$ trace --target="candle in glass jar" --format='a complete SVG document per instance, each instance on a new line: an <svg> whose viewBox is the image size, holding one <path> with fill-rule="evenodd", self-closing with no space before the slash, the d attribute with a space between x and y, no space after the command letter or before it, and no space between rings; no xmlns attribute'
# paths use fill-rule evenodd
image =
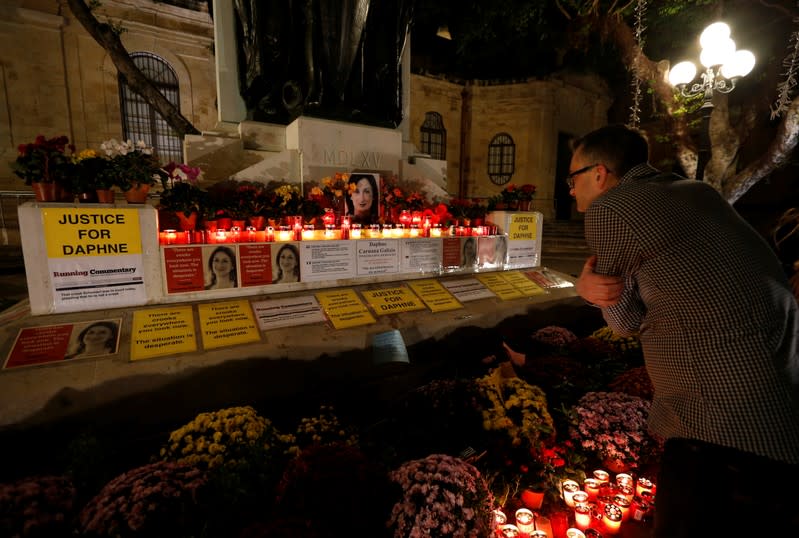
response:
<svg viewBox="0 0 799 538"><path fill-rule="evenodd" d="M351 223L350 216L346 215L347 216L342 216L341 221L340 230L341 228L341 240L349 239L350 235L350 225Z"/></svg>
<svg viewBox="0 0 799 538"><path fill-rule="evenodd" d="M653 483L648 479L644 477L640 477L637 482L636 489L636 495L641 496L644 491L653 491Z"/></svg>
<svg viewBox="0 0 799 538"><path fill-rule="evenodd" d="M511 524L505 524L500 527L500 535L504 538L516 538L520 536L520 531L515 525Z"/></svg>
<svg viewBox="0 0 799 538"><path fill-rule="evenodd" d="M584 530L588 528L591 524L591 516L590 509L585 505L575 506L575 525L580 529Z"/></svg>
<svg viewBox="0 0 799 538"><path fill-rule="evenodd" d="M572 496L572 500L575 507L579 505L588 505L589 499L588 494L583 491L576 491Z"/></svg>
<svg viewBox="0 0 799 538"><path fill-rule="evenodd" d="M627 521L630 515L631 502L625 496L621 494L617 494L614 498L613 503L618 506L621 510L622 514L622 521Z"/></svg>
<svg viewBox="0 0 799 538"><path fill-rule="evenodd" d="M616 483L619 487L626 486L630 486L633 484L633 480L632 476L626 473L618 473L615 478Z"/></svg>
<svg viewBox="0 0 799 538"><path fill-rule="evenodd" d="M431 226L429 233L430 237L442 237L442 230L440 224L436 224Z"/></svg>
<svg viewBox="0 0 799 538"><path fill-rule="evenodd" d="M278 233L278 241L290 241L293 236L293 232L289 226L280 226Z"/></svg>
<svg viewBox="0 0 799 538"><path fill-rule="evenodd" d="M595 500L599 493L599 489L600 483L597 479L593 478L586 478L584 481L584 490L588 495L591 501Z"/></svg>
<svg viewBox="0 0 799 538"><path fill-rule="evenodd" d="M521 533L525 534L531 534L535 529L535 516L531 510L524 508L516 510L515 516L516 526Z"/></svg>
<svg viewBox="0 0 799 538"><path fill-rule="evenodd" d="M315 233L314 225L310 224L303 226L302 235L302 239L305 240L313 240L315 237Z"/></svg>
<svg viewBox="0 0 799 538"><path fill-rule="evenodd" d="M617 534L620 528L622 519L622 513L621 508L614 504L607 504L604 509L603 516L603 523L608 534Z"/></svg>
<svg viewBox="0 0 799 538"><path fill-rule="evenodd" d="M503 511L499 509L495 509L493 512L495 526L498 527L506 523L507 521L507 517Z"/></svg>
<svg viewBox="0 0 799 538"><path fill-rule="evenodd" d="M574 507L573 496L579 489L579 485L576 481L572 480L563 480L562 483L562 497L566 504L570 507Z"/></svg>
<svg viewBox="0 0 799 538"><path fill-rule="evenodd" d="M167 238L166 244L170 245L176 243L177 235L177 234L176 230L170 229L166 231L166 240Z"/></svg>
<svg viewBox="0 0 799 538"><path fill-rule="evenodd" d="M604 484L609 484L609 473L603 470L599 469L594 471L593 472L593 477L600 482L600 488Z"/></svg>
<svg viewBox="0 0 799 538"><path fill-rule="evenodd" d="M579 529L575 528L569 528L566 532L566 538L585 538L585 534Z"/></svg>
<svg viewBox="0 0 799 538"><path fill-rule="evenodd" d="M362 231L361 226L359 223L355 223L351 225L350 237L353 239L360 239L362 236Z"/></svg>
<svg viewBox="0 0 799 538"><path fill-rule="evenodd" d="M275 241L275 232L274 227L270 226L268 226L266 230L266 241L271 242Z"/></svg>
<svg viewBox="0 0 799 538"><path fill-rule="evenodd" d="M535 530L528 534L530 538L549 538L549 536L546 531L542 530Z"/></svg>

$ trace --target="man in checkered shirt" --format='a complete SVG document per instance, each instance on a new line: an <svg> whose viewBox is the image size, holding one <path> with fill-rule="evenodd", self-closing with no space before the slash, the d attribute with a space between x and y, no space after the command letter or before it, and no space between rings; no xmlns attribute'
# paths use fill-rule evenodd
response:
<svg viewBox="0 0 799 538"><path fill-rule="evenodd" d="M799 525L793 492L799 473L799 309L777 257L758 233L709 185L659 171L648 164L648 145L641 133L623 126L605 126L574 142L568 182L579 212L585 212L585 236L594 255L587 260L575 289L583 298L601 308L608 326L621 335L639 333L648 372L655 389L649 420L650 430L666 439L657 486L656 538L698 536L701 529L712 529L714 536L734 536L742 527L778 529L785 536L799 536Z"/></svg>

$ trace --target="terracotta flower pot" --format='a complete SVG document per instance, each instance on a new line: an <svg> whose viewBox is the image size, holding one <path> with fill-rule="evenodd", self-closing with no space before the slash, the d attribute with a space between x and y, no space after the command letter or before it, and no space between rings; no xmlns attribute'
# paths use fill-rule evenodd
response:
<svg viewBox="0 0 799 538"><path fill-rule="evenodd" d="M179 211L175 213L178 220L180 231L195 231L196 223L198 215L197 212L193 212L187 217L183 211Z"/></svg>
<svg viewBox="0 0 799 538"><path fill-rule="evenodd" d="M206 220L204 224L205 229L210 232L214 232L217 231L218 227L218 221L216 220Z"/></svg>
<svg viewBox="0 0 799 538"><path fill-rule="evenodd" d="M99 203L114 203L115 199L115 192L111 189L96 189L97 199Z"/></svg>
<svg viewBox="0 0 799 538"><path fill-rule="evenodd" d="M233 222L231 218L223 217L224 218L219 218L217 219L217 223L218 229L226 230L230 230L232 226L232 222Z"/></svg>
<svg viewBox="0 0 799 538"><path fill-rule="evenodd" d="M249 224L257 229L255 230L263 230L266 225L266 217L262 216L254 216L249 219Z"/></svg>
<svg viewBox="0 0 799 538"><path fill-rule="evenodd" d="M142 204L146 202L148 193L150 189L150 185L138 183L134 183L130 190L125 191L125 198L128 203Z"/></svg>
<svg viewBox="0 0 799 538"><path fill-rule="evenodd" d="M519 211L529 211L530 209L531 201L529 200L521 200L523 201L519 201Z"/></svg>
<svg viewBox="0 0 799 538"><path fill-rule="evenodd" d="M35 196L36 202L52 202L56 201L56 184L53 182L32 182L31 186L32 186Z"/></svg>
<svg viewBox="0 0 799 538"><path fill-rule="evenodd" d="M528 509L532 510L536 510L540 509L543 503L545 492L541 491L536 491L528 489L524 489L521 494L521 501Z"/></svg>

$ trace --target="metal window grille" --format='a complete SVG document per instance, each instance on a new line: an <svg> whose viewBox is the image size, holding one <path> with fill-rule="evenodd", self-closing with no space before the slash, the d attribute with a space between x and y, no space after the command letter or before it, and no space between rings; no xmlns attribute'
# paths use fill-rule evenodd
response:
<svg viewBox="0 0 799 538"><path fill-rule="evenodd" d="M421 152L431 155L432 158L440 160L446 160L446 129L444 128L442 116L436 112L425 112L425 120L421 127Z"/></svg>
<svg viewBox="0 0 799 538"><path fill-rule="evenodd" d="M122 118L123 139L136 141L141 140L154 148L154 153L163 164L172 161L183 162L182 138L168 124L154 108L150 105L137 93L130 89L124 76L119 73L120 103ZM173 105L179 108L179 86L177 76L169 64L161 58L150 53L132 53L131 57L138 68Z"/></svg>
<svg viewBox="0 0 799 538"><path fill-rule="evenodd" d="M510 181L515 170L515 144L510 136L506 133L501 133L494 136L489 145L488 150L488 174L493 184L502 185Z"/></svg>

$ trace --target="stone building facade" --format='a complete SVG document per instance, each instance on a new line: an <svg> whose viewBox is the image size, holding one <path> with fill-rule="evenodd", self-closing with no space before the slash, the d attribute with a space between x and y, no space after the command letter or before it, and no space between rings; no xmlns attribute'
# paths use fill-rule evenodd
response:
<svg viewBox="0 0 799 538"><path fill-rule="evenodd" d="M463 82L415 74L410 76L409 123L403 141L422 151L422 128L429 113L437 114L446 133L445 153L446 189L452 195L490 197L503 189L489 177L489 147L499 134L512 141L513 170L508 182L536 184L537 194L533 206L548 218L554 216L557 176L562 173L564 135L578 135L605 123L611 100L601 85L592 80L561 79L520 81L511 83ZM15 159L17 145L33 141L37 135L67 135L77 149L98 148L102 140L123 138L123 112L119 78L111 58L74 17L64 0L13 0L0 3L0 191L29 191L7 164ZM211 136L237 135L219 121L214 50L214 24L203 1L104 0L95 14L124 28L121 39L129 53L148 53L172 69L177 80L180 112L200 131ZM13 223L17 200L5 195L1 200L5 220L2 243L17 244L19 239ZM251 160L246 140L242 140L243 155ZM283 133L285 126L263 126ZM286 139L279 132L276 140Z"/></svg>

